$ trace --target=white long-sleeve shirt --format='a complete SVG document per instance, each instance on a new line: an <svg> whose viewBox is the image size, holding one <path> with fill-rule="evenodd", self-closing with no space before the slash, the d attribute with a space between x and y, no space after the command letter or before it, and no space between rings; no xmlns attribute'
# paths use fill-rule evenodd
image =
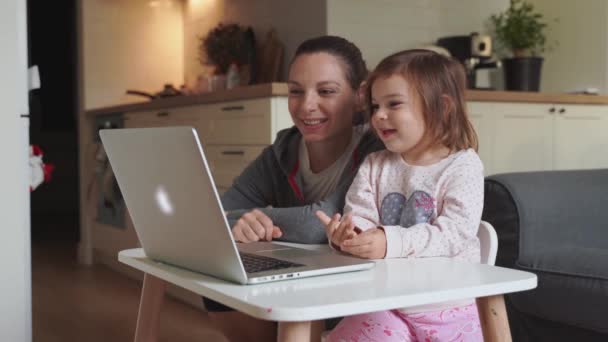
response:
<svg viewBox="0 0 608 342"><path fill-rule="evenodd" d="M345 213L352 212L354 224L363 230L381 226L385 231L387 242L386 258L403 257L451 257L476 262L480 262L480 247L477 235L483 207L484 184L483 165L477 153L472 148L454 153L436 163L425 166L408 165L399 154L385 150L370 154L362 164L346 196ZM435 311L472 304L474 299L461 300L399 309L406 314Z"/></svg>
<svg viewBox="0 0 608 342"><path fill-rule="evenodd" d="M352 212L355 225L363 230L382 226L386 234L387 242L386 258L403 257L451 257L476 262L480 262L480 250L477 234L483 207L484 179L482 162L474 150L469 149L454 153L436 163L426 166L408 165L399 154L385 150L370 154L362 164L346 196L345 213Z"/></svg>

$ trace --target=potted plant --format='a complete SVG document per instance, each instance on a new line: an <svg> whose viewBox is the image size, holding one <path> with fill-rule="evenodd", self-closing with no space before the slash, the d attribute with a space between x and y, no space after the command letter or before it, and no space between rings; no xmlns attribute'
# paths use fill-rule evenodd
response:
<svg viewBox="0 0 608 342"><path fill-rule="evenodd" d="M490 22L498 47L511 52L512 57L503 59L505 78L505 86L507 90L530 91L538 91L540 87L540 78L543 59L539 55L545 51L547 46L546 32L548 25L543 19L543 15L534 11L534 6L524 0L511 0L508 8L504 12L490 16Z"/></svg>
<svg viewBox="0 0 608 342"><path fill-rule="evenodd" d="M204 64L209 64L214 66L214 73L217 75L226 75L232 64L241 69L244 67L251 67L251 62L254 56L255 50L253 32L250 28L246 28L234 23L230 24L226 24L220 23L205 36L200 38L199 51L199 61Z"/></svg>

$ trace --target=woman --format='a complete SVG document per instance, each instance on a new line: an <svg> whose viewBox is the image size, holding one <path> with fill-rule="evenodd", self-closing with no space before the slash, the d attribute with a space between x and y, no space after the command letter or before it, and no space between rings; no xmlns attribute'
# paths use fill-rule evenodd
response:
<svg viewBox="0 0 608 342"><path fill-rule="evenodd" d="M382 144L362 122L363 99L362 94L362 84L368 72L359 49L352 43L342 38L333 36L323 36L305 41L298 47L289 68L288 85L289 90L288 107L295 126L278 133L274 143L263 151L261 155L238 176L233 185L222 197L222 202L236 240L244 243L256 241L277 239L301 243L325 243L326 239L324 227L314 214L318 210L331 214L342 211L345 195L361 162L367 154L383 148ZM231 341L247 340L247 336L257 336L259 340L276 340L276 324L252 318L210 300L203 299L211 318Z"/></svg>

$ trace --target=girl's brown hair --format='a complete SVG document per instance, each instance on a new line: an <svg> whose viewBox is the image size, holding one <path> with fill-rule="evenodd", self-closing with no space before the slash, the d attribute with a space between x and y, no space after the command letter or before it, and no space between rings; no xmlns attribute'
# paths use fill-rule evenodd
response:
<svg viewBox="0 0 608 342"><path fill-rule="evenodd" d="M399 52L384 58L370 75L367 82L366 97L369 116L374 115L371 111L372 98L371 89L374 82L379 79L389 77L396 74L402 75L409 84L413 95L424 115L427 132L432 141L439 143L454 151L470 148L477 150L478 146L478 140L477 135L467 115L464 93L466 86L466 76L463 66L455 59L441 55L429 50L413 49Z"/></svg>

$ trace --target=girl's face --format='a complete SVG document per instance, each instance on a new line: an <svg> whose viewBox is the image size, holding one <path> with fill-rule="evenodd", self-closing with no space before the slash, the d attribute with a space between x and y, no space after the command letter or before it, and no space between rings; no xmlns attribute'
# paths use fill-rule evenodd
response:
<svg viewBox="0 0 608 342"><path fill-rule="evenodd" d="M357 105L357 94L351 87L346 78L345 67L342 62L332 55L325 53L301 54L293 63L289 71L288 86L289 90L288 107L294 124L298 128L306 142L319 142L350 134L352 127L353 116Z"/></svg>
<svg viewBox="0 0 608 342"><path fill-rule="evenodd" d="M424 140L426 129L424 117L418 101L412 94L410 86L402 75L395 74L387 77L376 79L372 85L371 91L372 97L372 115L371 122L377 134L381 139L389 151L401 154L406 161L414 160L422 155L426 146Z"/></svg>

